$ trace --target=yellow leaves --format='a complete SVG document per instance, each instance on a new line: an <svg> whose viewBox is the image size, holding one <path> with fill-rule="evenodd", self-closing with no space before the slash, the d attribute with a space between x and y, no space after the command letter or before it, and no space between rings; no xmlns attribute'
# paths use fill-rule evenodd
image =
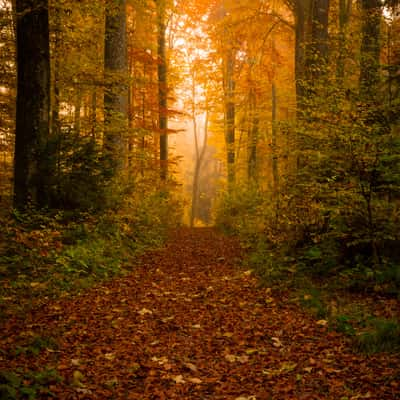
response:
<svg viewBox="0 0 400 400"><path fill-rule="evenodd" d="M202 380L198 378L194 377L189 377L185 379L183 376L184 375L176 375L178 376L173 376L172 379L175 383L176 384L184 384L187 382L189 382L195 384L201 384L202 382Z"/></svg>
<svg viewBox="0 0 400 400"><path fill-rule="evenodd" d="M184 363L184 366L188 369L193 372L197 372L198 369L197 369L196 365L192 364L194 363L186 362L188 363Z"/></svg>
<svg viewBox="0 0 400 400"><path fill-rule="evenodd" d="M248 355L244 355L238 356L231 354L226 354L225 357L225 359L231 363L239 362L241 363L245 363L249 361L249 359Z"/></svg>
<svg viewBox="0 0 400 400"><path fill-rule="evenodd" d="M161 358L154 356L153 356L151 360L158 363L159 365L163 365L169 362L168 358L164 356L160 357Z"/></svg>
<svg viewBox="0 0 400 400"><path fill-rule="evenodd" d="M283 344L279 338L275 337L271 337L272 343L273 346L277 348L279 348L283 346Z"/></svg>
<svg viewBox="0 0 400 400"><path fill-rule="evenodd" d="M245 351L247 355L251 355L256 354L260 351L259 350L254 348L249 348L251 349L248 349Z"/></svg>
<svg viewBox="0 0 400 400"><path fill-rule="evenodd" d="M188 378L187 380L192 383L197 384L201 384L202 382L202 380L198 378L192 377L194 378Z"/></svg>
<svg viewBox="0 0 400 400"><path fill-rule="evenodd" d="M85 378L83 374L78 370L76 370L73 372L72 381L72 385L78 387L83 387L85 386L82 382Z"/></svg>
<svg viewBox="0 0 400 400"><path fill-rule="evenodd" d="M328 325L328 321L323 319L319 320L315 323L318 325L324 327Z"/></svg>
<svg viewBox="0 0 400 400"><path fill-rule="evenodd" d="M289 373L294 371L297 367L297 362L287 361L280 364L279 368L275 369L272 368L263 370L263 374L269 376L267 377L272 377L281 375Z"/></svg>
<svg viewBox="0 0 400 400"><path fill-rule="evenodd" d="M31 282L30 285L31 288L35 290L43 290L47 288L47 283L43 282Z"/></svg>
<svg viewBox="0 0 400 400"><path fill-rule="evenodd" d="M113 353L106 353L104 356L105 359L109 361L113 361L115 359L116 355Z"/></svg>
<svg viewBox="0 0 400 400"><path fill-rule="evenodd" d="M142 316L145 316L146 314L150 314L150 315L154 313L150 310L145 308L142 308L142 309L138 311L138 314Z"/></svg>
<svg viewBox="0 0 400 400"><path fill-rule="evenodd" d="M256 396L240 396L236 398L234 399L236 400L257 400Z"/></svg>

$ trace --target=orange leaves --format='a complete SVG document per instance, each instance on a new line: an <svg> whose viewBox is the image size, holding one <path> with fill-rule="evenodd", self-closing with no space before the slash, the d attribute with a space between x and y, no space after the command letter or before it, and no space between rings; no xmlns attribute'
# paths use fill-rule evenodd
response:
<svg viewBox="0 0 400 400"><path fill-rule="evenodd" d="M281 293L257 287L256 277L239 271L233 260L240 255L239 247L231 240L219 236L210 229L179 230L165 248L156 253L147 254L129 276L117 279L91 289L77 297L48 301L47 305L32 312L28 319L6 321L1 344L5 351L0 354L0 362L6 362L9 368L31 368L37 365L49 365L65 378L51 388L57 399L88 398L195 400L208 398L241 400L332 399L370 399L392 400L400 394L400 388L395 378L400 366L398 357L385 354L367 357L354 353L340 334L328 331L322 322L305 315ZM40 331L55 333L59 346L51 352L44 347L36 356L25 354L15 357L11 350L18 345L17 338L31 337Z"/></svg>

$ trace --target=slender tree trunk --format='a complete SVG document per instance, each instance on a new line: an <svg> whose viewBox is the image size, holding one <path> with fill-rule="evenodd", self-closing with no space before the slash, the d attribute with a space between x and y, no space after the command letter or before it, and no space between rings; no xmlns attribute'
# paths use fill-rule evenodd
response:
<svg viewBox="0 0 400 400"><path fill-rule="evenodd" d="M208 110L206 110L206 115L204 125L204 133L202 147L200 151L197 134L197 124L195 118L193 121L195 140L195 147L196 155L194 172L194 176L192 190L192 200L190 222L190 227L194 227L194 222L198 211L199 191L200 174L204 159L207 147L208 133Z"/></svg>
<svg viewBox="0 0 400 400"><path fill-rule="evenodd" d="M272 111L272 116L271 120L272 126L272 138L271 142L272 160L272 166L273 186L275 195L277 195L279 190L279 175L278 164L277 141L277 104L276 85L273 80L271 87Z"/></svg>
<svg viewBox="0 0 400 400"><path fill-rule="evenodd" d="M296 96L297 110L300 111L303 107L303 103L305 80L305 57L306 35L306 28L307 14L305 4L302 0L296 0L294 7L295 21L295 72L296 92Z"/></svg>
<svg viewBox="0 0 400 400"><path fill-rule="evenodd" d="M97 91L95 86L93 90L91 97L91 124L90 122L91 128L91 137L94 142L96 140L97 126Z"/></svg>
<svg viewBox="0 0 400 400"><path fill-rule="evenodd" d="M75 135L79 136L81 131L81 119L82 99L82 92L81 88L77 87L76 93L75 95L74 116L74 127Z"/></svg>
<svg viewBox="0 0 400 400"><path fill-rule="evenodd" d="M16 0L17 20L17 101L15 151L14 162L14 206L23 210L29 201L41 207L51 205L52 178L54 174L53 159L49 144L50 104L50 66L48 0L38 0L33 3L29 0Z"/></svg>
<svg viewBox="0 0 400 400"><path fill-rule="evenodd" d="M113 175L122 171L124 166L126 150L125 139L124 137L127 129L127 86L126 82L127 74L127 43L126 20L126 0L107 1L106 12L105 35L105 50L104 61L105 67L106 89L104 97L104 117L105 121L104 144L104 151L108 159L110 171Z"/></svg>
<svg viewBox="0 0 400 400"><path fill-rule="evenodd" d="M249 118L250 120L248 138L248 179L249 183L256 182L257 180L257 150L259 131L259 119L257 109L257 103L255 89L251 87L249 95L249 102L250 112Z"/></svg>
<svg viewBox="0 0 400 400"><path fill-rule="evenodd" d="M234 97L235 85L234 77L235 55L233 49L228 49L225 62L225 83L224 87L225 95L225 136L227 151L227 164L228 186L229 191L235 183L235 109L235 101Z"/></svg>
<svg viewBox="0 0 400 400"><path fill-rule="evenodd" d="M168 175L168 137L167 133L168 127L168 119L167 112L168 108L167 101L167 70L166 47L166 33L165 10L165 0L157 0L157 14L158 36L158 84L159 106L159 124L160 138L159 142L160 154L160 176L161 180L166 180Z"/></svg>

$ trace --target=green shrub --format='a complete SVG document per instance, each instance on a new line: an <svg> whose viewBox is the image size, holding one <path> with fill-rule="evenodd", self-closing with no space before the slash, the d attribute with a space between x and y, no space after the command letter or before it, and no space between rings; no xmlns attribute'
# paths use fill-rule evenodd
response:
<svg viewBox="0 0 400 400"><path fill-rule="evenodd" d="M359 350L366 353L387 352L400 352L400 325L398 321L382 319L374 319L369 322L366 331L362 333L357 337L356 344Z"/></svg>
<svg viewBox="0 0 400 400"><path fill-rule="evenodd" d="M40 371L29 371L25 372L17 371L0 371L0 398L6 400L18 400L22 399L35 400L39 394L42 395L46 395L47 398L56 396L49 389L50 385L62 381L62 379L54 369L47 369Z"/></svg>

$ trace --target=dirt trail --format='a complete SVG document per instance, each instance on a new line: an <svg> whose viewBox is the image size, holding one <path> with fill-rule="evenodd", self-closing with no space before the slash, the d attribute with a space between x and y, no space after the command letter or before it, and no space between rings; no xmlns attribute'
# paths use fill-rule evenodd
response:
<svg viewBox="0 0 400 400"><path fill-rule="evenodd" d="M182 229L173 234L165 249L147 255L130 275L96 287L73 299L49 302L45 308L32 312L25 321L9 320L3 334L16 336L38 334L57 338L57 347L44 349L37 357L27 354L6 360L9 368L21 367L33 369L54 368L65 380L61 383L51 385L51 389L57 399L233 399L240 400L295 399L400 399L400 367L398 358L386 355L370 357L355 354L344 337L322 326L279 293L271 293L267 288L258 288L256 279L246 271L237 267L240 250L234 240L225 238L210 229Z"/></svg>

